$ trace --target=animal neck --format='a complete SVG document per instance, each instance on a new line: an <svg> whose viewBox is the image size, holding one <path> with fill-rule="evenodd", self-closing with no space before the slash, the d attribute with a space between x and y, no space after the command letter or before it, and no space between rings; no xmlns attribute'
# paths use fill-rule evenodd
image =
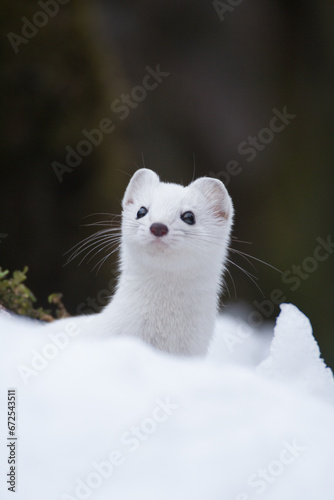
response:
<svg viewBox="0 0 334 500"><path fill-rule="evenodd" d="M117 334L134 335L163 351L183 355L192 354L201 355L205 354L212 334L218 301L220 277L220 268L212 264L198 265L191 269L186 267L174 270L172 266L168 269L161 266L145 265L137 259L125 257L123 252L121 264L121 273L117 290L111 302L105 311L106 322L112 326L112 331Z"/></svg>
<svg viewBox="0 0 334 500"><path fill-rule="evenodd" d="M128 258L124 259L124 254L121 269L121 275L118 290L126 290L131 289L133 293L140 295L141 299L145 298L148 303L155 302L159 299L178 296L183 298L184 301L191 300L191 295L206 294L210 293L216 295L219 291L220 284L221 266L217 263L197 263L191 268L187 267L187 262L182 266L175 267L171 266L167 268L162 265L160 266L144 265L136 259Z"/></svg>

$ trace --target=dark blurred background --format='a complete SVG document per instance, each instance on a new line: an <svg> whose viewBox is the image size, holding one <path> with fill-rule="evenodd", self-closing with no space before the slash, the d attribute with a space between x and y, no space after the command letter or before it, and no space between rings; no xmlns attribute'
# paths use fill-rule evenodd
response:
<svg viewBox="0 0 334 500"><path fill-rule="evenodd" d="M92 269L94 262L78 267L78 260L64 267L64 253L96 229L79 225L101 218L83 219L89 214L102 212L119 213L123 192L133 172L144 165L156 171L164 180L187 183L195 176L214 176L226 182L236 208L234 236L251 244L233 242L233 247L251 254L286 272L284 281L278 272L256 261L254 270L249 263L233 255L235 262L256 275L264 296L244 273L230 264L230 270L236 287L228 277L231 300L226 292L224 305L238 301L247 304L253 318L275 317L279 310L270 297L274 288L281 291L280 300L291 301L310 317L323 355L328 364L334 365L334 348L332 335L334 262L331 246L321 249L321 261L313 257L320 238L326 241L333 232L333 220L334 30L334 3L296 0L211 1L197 0L125 0L113 1L63 0L19 1L1 0L2 65L0 88L2 130L0 139L1 169L0 266L13 270L29 266L29 284L43 306L49 293L62 291L65 303L73 315L89 298L96 298L100 290L110 287L116 266L116 257L111 257L96 276ZM66 164L67 146L73 153L84 138L82 131L96 129L106 117L116 127L78 163L76 167ZM155 88L146 92L134 88L141 85L149 67L167 74ZM122 114L117 100L131 93L135 96ZM274 110L290 117L273 122ZM275 123L274 132L267 129ZM100 294L97 304L103 306Z"/></svg>

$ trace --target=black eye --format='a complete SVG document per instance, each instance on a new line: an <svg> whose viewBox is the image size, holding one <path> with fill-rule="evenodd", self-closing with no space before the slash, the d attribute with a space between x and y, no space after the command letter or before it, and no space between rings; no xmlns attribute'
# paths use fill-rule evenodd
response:
<svg viewBox="0 0 334 500"><path fill-rule="evenodd" d="M139 219L143 217L148 213L148 209L144 208L146 207L141 207L137 213L137 219Z"/></svg>
<svg viewBox="0 0 334 500"><path fill-rule="evenodd" d="M187 211L181 215L181 219L186 223L190 225L194 225L195 223L196 222L194 213L190 211Z"/></svg>

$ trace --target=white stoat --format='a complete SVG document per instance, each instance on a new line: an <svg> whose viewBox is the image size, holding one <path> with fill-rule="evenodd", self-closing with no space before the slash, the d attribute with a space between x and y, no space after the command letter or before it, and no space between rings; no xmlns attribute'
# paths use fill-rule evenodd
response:
<svg viewBox="0 0 334 500"><path fill-rule="evenodd" d="M222 274L224 270L233 218L233 208L231 198L221 181L210 178L199 178L186 187L180 185L161 182L157 174L147 169L140 169L133 176L127 188L123 199L122 228L120 251L120 276L115 295L103 311L91 317L83 316L57 321L46 326L46 330L61 331L68 321L74 322L81 332L108 335L129 335L137 337L165 352L183 355L204 355L207 351L213 332L221 284Z"/></svg>

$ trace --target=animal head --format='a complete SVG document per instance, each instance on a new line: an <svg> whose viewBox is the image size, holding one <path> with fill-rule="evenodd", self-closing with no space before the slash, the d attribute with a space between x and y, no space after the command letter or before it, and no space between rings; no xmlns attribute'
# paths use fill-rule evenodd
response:
<svg viewBox="0 0 334 500"><path fill-rule="evenodd" d="M176 184L161 182L157 174L148 169L140 169L134 174L127 188L123 199L122 230L122 238L123 250L129 252L143 264L157 265L163 268L173 266L174 270L183 269L195 265L201 266L203 262L212 259L218 260L220 264L226 254L227 247L229 243L233 216L233 207L231 199L223 183L216 179L203 177L196 180L186 187Z"/></svg>

